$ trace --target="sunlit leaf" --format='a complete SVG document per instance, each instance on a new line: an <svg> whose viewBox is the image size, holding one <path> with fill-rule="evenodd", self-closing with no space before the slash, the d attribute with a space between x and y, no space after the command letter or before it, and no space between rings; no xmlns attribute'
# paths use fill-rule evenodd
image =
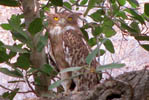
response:
<svg viewBox="0 0 149 100"><path fill-rule="evenodd" d="M86 58L86 63L89 64L91 63L93 59L94 59L99 51L99 48L97 48L93 50Z"/></svg>
<svg viewBox="0 0 149 100"><path fill-rule="evenodd" d="M62 73L74 71L77 71L81 69L83 67L68 67L70 68L66 68L59 72Z"/></svg>
<svg viewBox="0 0 149 100"><path fill-rule="evenodd" d="M61 85L61 83L65 80L59 80L55 82L48 87L48 90L51 90Z"/></svg>
<svg viewBox="0 0 149 100"><path fill-rule="evenodd" d="M102 65L96 68L97 73L98 72L104 70L116 68L121 68L125 66L125 64L111 63L113 64Z"/></svg>

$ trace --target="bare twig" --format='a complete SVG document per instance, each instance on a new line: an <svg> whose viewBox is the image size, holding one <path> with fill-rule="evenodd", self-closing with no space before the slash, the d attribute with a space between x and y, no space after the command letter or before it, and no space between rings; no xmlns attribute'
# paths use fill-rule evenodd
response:
<svg viewBox="0 0 149 100"><path fill-rule="evenodd" d="M4 87L6 86L0 85L0 87L6 90L10 91L14 91L14 90ZM19 93L29 93L33 91L18 91L20 92L16 92Z"/></svg>
<svg viewBox="0 0 149 100"><path fill-rule="evenodd" d="M27 75L27 74L26 72L25 79L27 84L32 91L33 93L37 95L36 91L34 90L29 81Z"/></svg>

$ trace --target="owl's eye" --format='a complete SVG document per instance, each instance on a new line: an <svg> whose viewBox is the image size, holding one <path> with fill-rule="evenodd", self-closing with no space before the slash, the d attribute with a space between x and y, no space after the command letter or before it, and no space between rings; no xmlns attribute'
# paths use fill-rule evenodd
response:
<svg viewBox="0 0 149 100"><path fill-rule="evenodd" d="M54 17L54 20L57 21L60 19L58 17Z"/></svg>
<svg viewBox="0 0 149 100"><path fill-rule="evenodd" d="M71 21L72 21L72 17L68 17L68 20Z"/></svg>

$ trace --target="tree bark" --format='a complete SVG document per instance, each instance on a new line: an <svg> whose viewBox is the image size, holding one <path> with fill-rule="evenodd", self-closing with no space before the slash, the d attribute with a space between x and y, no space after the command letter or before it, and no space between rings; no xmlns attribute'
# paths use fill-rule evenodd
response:
<svg viewBox="0 0 149 100"><path fill-rule="evenodd" d="M60 94L55 97L54 97L47 99L40 98L28 99L25 100L149 100L149 70L139 70L141 71L137 71L129 72L125 73L113 79L110 79L106 80L101 84L97 85L95 89L87 91L82 91L75 94L70 94L66 96Z"/></svg>

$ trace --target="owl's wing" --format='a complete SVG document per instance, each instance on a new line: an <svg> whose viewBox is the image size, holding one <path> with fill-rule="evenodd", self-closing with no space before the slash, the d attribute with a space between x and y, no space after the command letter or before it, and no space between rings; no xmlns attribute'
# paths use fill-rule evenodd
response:
<svg viewBox="0 0 149 100"><path fill-rule="evenodd" d="M58 73L60 71L57 64L55 59L53 53L50 40L48 40L48 45L46 46L47 54L48 62L54 69L55 67L55 69Z"/></svg>
<svg viewBox="0 0 149 100"><path fill-rule="evenodd" d="M86 65L86 64L85 60L88 55L90 51L90 49L86 41L85 40L80 34L83 34L79 32L81 31L75 30L67 30L63 35L63 46L66 59L66 60L69 64L71 66L82 66Z"/></svg>

